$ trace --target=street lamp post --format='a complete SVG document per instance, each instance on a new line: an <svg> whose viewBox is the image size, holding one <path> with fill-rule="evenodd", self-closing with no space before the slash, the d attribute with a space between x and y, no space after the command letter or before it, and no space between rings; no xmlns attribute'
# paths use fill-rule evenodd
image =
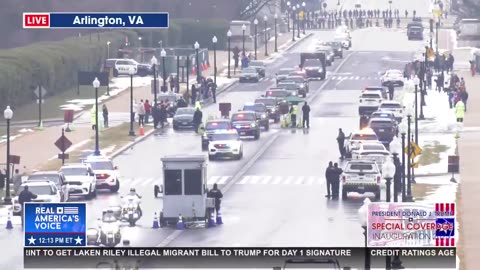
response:
<svg viewBox="0 0 480 270"><path fill-rule="evenodd" d="M95 90L95 149L94 154L95 156L99 156L100 155L99 140L99 135L98 108L98 89L100 86L100 82L97 77L96 77L92 83Z"/></svg>
<svg viewBox="0 0 480 270"><path fill-rule="evenodd" d="M407 147L406 149L408 150L406 154L407 164L406 171L407 169L407 187L406 202L412 202L411 179L411 162L410 153L412 148L411 141L411 117L412 117L411 113L411 109L412 108L408 107L407 118Z"/></svg>
<svg viewBox="0 0 480 270"><path fill-rule="evenodd" d="M129 136L135 136L135 133L133 127L134 123L134 119L133 102L133 77L136 72L136 71L132 66L129 70L130 80L131 78L130 95L130 125Z"/></svg>
<svg viewBox="0 0 480 270"><path fill-rule="evenodd" d="M177 66L176 70L177 70L176 82L175 91L177 93L179 93L180 89L179 90L180 84L180 64L181 56L177 54L176 58ZM183 76L182 77L183 79Z"/></svg>
<svg viewBox="0 0 480 270"><path fill-rule="evenodd" d="M227 65L228 65L227 69L228 71L227 78L231 78L230 72L231 70L231 39L232 33L229 29L227 33L227 38L228 56Z"/></svg>
<svg viewBox="0 0 480 270"><path fill-rule="evenodd" d="M398 137L394 137L392 141L389 146L390 152L392 153L395 167L394 182L394 189L393 187L394 193L393 191L394 197L394 202L398 202L398 197L399 191L400 193L399 187L401 187L401 183L398 181L401 181L401 175L397 175L397 171L401 171L397 167L399 162L398 157L399 152L401 151L400 148L402 147L400 143L400 139Z"/></svg>
<svg viewBox="0 0 480 270"><path fill-rule="evenodd" d="M298 12L296 13L297 29L297 38L300 38L300 25L299 20L300 20L299 16L300 6L301 5L297 4L296 9Z"/></svg>
<svg viewBox="0 0 480 270"><path fill-rule="evenodd" d="M366 198L363 203L363 204L358 211L358 217L361 224L362 229L364 230L363 235L364 233L365 256L364 269L366 270L370 270L371 266L370 259L370 254L368 248L368 243L367 222L367 218L368 206L371 202L369 198Z"/></svg>
<svg viewBox="0 0 480 270"><path fill-rule="evenodd" d="M294 5L292 8L292 41L295 41L295 27L297 22L296 21L296 8Z"/></svg>
<svg viewBox="0 0 480 270"><path fill-rule="evenodd" d="M110 57L110 46L111 42L109 41L107 41L107 59L111 58Z"/></svg>
<svg viewBox="0 0 480 270"><path fill-rule="evenodd" d="M245 36L246 26L244 23L242 26L242 50L244 56L245 54Z"/></svg>
<svg viewBox="0 0 480 270"><path fill-rule="evenodd" d="M415 103L414 107L415 113L414 115L415 119L415 143L418 144L418 93L419 83L420 81L417 75L414 79L415 89L415 97L414 101Z"/></svg>
<svg viewBox="0 0 480 270"><path fill-rule="evenodd" d="M286 5L287 3L287 32L290 32L290 7L291 9L290 5L291 5L290 1L287 1Z"/></svg>
<svg viewBox="0 0 480 270"><path fill-rule="evenodd" d="M165 63L166 57L166 52L163 48L161 52L160 53L160 54L162 61L162 75L163 83L162 92L166 92L167 87L166 84L166 67Z"/></svg>
<svg viewBox="0 0 480 270"><path fill-rule="evenodd" d="M305 6L306 8L306 3L304 2L302 2L302 8L303 14L302 21L303 33L305 36L306 32L305 16L305 10L306 12Z"/></svg>
<svg viewBox="0 0 480 270"><path fill-rule="evenodd" d="M214 61L214 82L216 86L217 71L216 60L216 45L217 41L218 41L216 36L213 36L212 41L213 45Z"/></svg>
<svg viewBox="0 0 480 270"><path fill-rule="evenodd" d="M391 202L391 182L396 170L396 168L391 158L387 158L386 162L382 164L382 171L383 177L386 181L386 200L387 202ZM386 270L390 270L392 265L392 260L391 256L386 256Z"/></svg>
<svg viewBox="0 0 480 270"><path fill-rule="evenodd" d="M264 19L264 36L265 52L265 56L268 56L268 41L267 28L267 24L268 18L265 14Z"/></svg>
<svg viewBox="0 0 480 270"><path fill-rule="evenodd" d="M11 182L10 161L10 122L13 116L13 112L10 107L8 105L4 111L4 117L6 121L7 129L7 135L6 156L6 184L6 189L4 201L4 204L9 205L13 204L12 203L10 191L10 180Z"/></svg>
<svg viewBox="0 0 480 270"><path fill-rule="evenodd" d="M277 52L278 52L277 43L278 36L277 31L277 22L278 16L275 12L274 19L274 27L275 43L274 47L275 45L274 51Z"/></svg>
<svg viewBox="0 0 480 270"><path fill-rule="evenodd" d="M406 202L406 176L405 171L406 167L405 165L406 159L405 161L406 155L405 151L406 145L405 141L406 137L406 131L407 127L405 127L406 123L405 125L404 120L400 126L401 137L402 143L402 150L401 148L402 154L402 161L401 159L402 167L402 186L401 190L402 194L402 202Z"/></svg>
<svg viewBox="0 0 480 270"><path fill-rule="evenodd" d="M152 55L151 62L153 72L154 94L154 106L157 102L157 74L156 70L158 63L157 57L153 56ZM165 63L162 63L162 67L163 65Z"/></svg>
<svg viewBox="0 0 480 270"><path fill-rule="evenodd" d="M258 21L256 18L254 21L254 59L257 60L257 29Z"/></svg>
<svg viewBox="0 0 480 270"><path fill-rule="evenodd" d="M142 37L140 36L138 37L139 43L139 48L141 48L143 46L142 41ZM142 50L141 55L141 61L143 64L144 59L144 55Z"/></svg>
<svg viewBox="0 0 480 270"><path fill-rule="evenodd" d="M198 42L196 41L194 44L194 46L196 54L196 68L197 82L200 82L200 78L201 74L200 72L199 57L199 48L200 46Z"/></svg>

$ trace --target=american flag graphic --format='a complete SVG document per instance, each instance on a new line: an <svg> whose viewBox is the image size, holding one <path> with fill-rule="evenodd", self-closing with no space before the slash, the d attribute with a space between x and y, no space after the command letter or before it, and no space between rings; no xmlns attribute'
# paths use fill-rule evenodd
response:
<svg viewBox="0 0 480 270"><path fill-rule="evenodd" d="M447 215L443 215L446 216L455 216L455 203L435 203L435 211L437 212L441 212L445 213L448 212L451 214Z"/></svg>
<svg viewBox="0 0 480 270"><path fill-rule="evenodd" d="M436 237L436 241L435 246L440 247L455 247L455 238L453 237Z"/></svg>
<svg viewBox="0 0 480 270"><path fill-rule="evenodd" d="M64 207L63 213L69 215L78 215L78 207Z"/></svg>

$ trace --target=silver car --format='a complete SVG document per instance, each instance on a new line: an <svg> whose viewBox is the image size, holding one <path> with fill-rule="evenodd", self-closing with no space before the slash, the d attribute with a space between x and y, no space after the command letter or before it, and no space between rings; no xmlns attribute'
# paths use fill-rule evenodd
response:
<svg viewBox="0 0 480 270"><path fill-rule="evenodd" d="M243 69L240 75L239 80L240 83L245 82L259 82L260 78L260 76L255 67L248 67Z"/></svg>

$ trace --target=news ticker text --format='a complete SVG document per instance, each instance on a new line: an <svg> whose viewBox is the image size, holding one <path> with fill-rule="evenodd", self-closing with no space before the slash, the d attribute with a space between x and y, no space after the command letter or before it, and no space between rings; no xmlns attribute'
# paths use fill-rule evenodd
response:
<svg viewBox="0 0 480 270"><path fill-rule="evenodd" d="M236 268L247 265L251 267L273 267L279 264L283 265L286 260L307 261L313 261L328 258L337 260L342 266L359 267L364 263L366 254L370 255L373 265L378 261L383 261L388 256L399 256L407 267L424 268L455 268L456 248L318 248L314 247L308 248L184 248L128 248L24 248L24 254L25 268L52 268L59 265L68 265L72 268L85 268L99 262L113 260L121 258L141 261L142 267L179 268L197 268L201 267L222 268Z"/></svg>

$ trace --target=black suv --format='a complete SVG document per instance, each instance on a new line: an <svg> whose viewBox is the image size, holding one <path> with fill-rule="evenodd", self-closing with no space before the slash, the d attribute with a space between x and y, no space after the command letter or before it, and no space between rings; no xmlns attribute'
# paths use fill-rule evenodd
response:
<svg viewBox="0 0 480 270"><path fill-rule="evenodd" d="M259 98L255 99L254 103L261 103L265 105L266 106L269 118L274 120L274 123L278 123L280 120L280 116L277 99L272 97L261 97L263 98Z"/></svg>
<svg viewBox="0 0 480 270"><path fill-rule="evenodd" d="M248 103L244 105L243 110L244 111L254 111L256 114L258 123L268 131L269 129L269 117L266 105L262 103Z"/></svg>
<svg viewBox="0 0 480 270"><path fill-rule="evenodd" d="M237 130L239 136L253 136L256 140L260 138L260 128L259 124L257 120L256 113L252 111L240 111L232 114L231 120L233 128Z"/></svg>
<svg viewBox="0 0 480 270"><path fill-rule="evenodd" d="M205 125L205 131L203 135L202 136L202 150L204 151L208 150L208 145L213 133L218 130L228 130L233 128L230 119L216 119L214 120L208 120Z"/></svg>
<svg viewBox="0 0 480 270"><path fill-rule="evenodd" d="M368 125L375 132L377 136L379 141L385 144L390 143L393 139L393 137L397 135L397 124L395 120L392 120L388 118L371 118Z"/></svg>

